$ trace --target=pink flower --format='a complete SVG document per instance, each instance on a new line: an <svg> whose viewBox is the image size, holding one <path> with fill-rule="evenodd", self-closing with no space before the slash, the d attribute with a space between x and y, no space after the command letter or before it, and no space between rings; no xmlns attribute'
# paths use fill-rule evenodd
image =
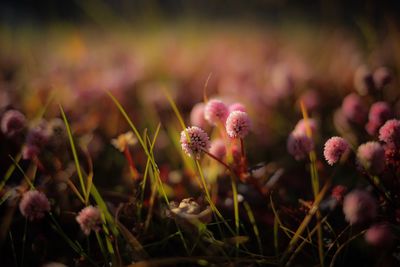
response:
<svg viewBox="0 0 400 267"><path fill-rule="evenodd" d="M290 154L297 160L301 160L308 156L308 154L313 150L314 146L313 140L304 134L301 134L293 131L289 136L288 140L287 141L287 149L289 153Z"/></svg>
<svg viewBox="0 0 400 267"><path fill-rule="evenodd" d="M344 197L343 210L346 219L351 225L356 224L363 223L369 221L373 219L377 216L377 211L378 207L376 201L368 192L360 190L354 190Z"/></svg>
<svg viewBox="0 0 400 267"><path fill-rule="evenodd" d="M378 247L389 247L393 244L394 238L394 236L391 230L389 225L386 223L378 223L380 224L375 224L370 227L366 232L365 234L365 238L366 242L373 246Z"/></svg>
<svg viewBox="0 0 400 267"><path fill-rule="evenodd" d="M7 110L2 117L1 122L1 130L5 136L12 138L22 132L25 128L26 124L26 119L24 115L20 112L16 110Z"/></svg>
<svg viewBox="0 0 400 267"><path fill-rule="evenodd" d="M347 95L343 100L341 110L342 108L342 114L351 122L359 124L363 124L365 122L367 114L368 111L366 106L363 102L359 95L358 95L354 93Z"/></svg>
<svg viewBox="0 0 400 267"><path fill-rule="evenodd" d="M400 144L400 121L395 119L393 119L385 122L385 124L380 128L379 133L379 139L387 144L392 145L399 146Z"/></svg>
<svg viewBox="0 0 400 267"><path fill-rule="evenodd" d="M374 71L373 76L374 83L377 89L381 89L385 86L391 82L392 78L390 71L385 67L380 67Z"/></svg>
<svg viewBox="0 0 400 267"><path fill-rule="evenodd" d="M229 114L229 115L226 121L226 130L228 134L229 137L234 138L243 138L249 133L251 126L251 122L249 117L247 113L246 112L238 111L234 111Z"/></svg>
<svg viewBox="0 0 400 267"><path fill-rule="evenodd" d="M347 187L342 185L336 185L332 190L331 196L336 200L336 201L341 203L343 201L345 193L347 192Z"/></svg>
<svg viewBox="0 0 400 267"><path fill-rule="evenodd" d="M295 132L298 134L307 135L307 129L308 127L311 131L312 136L315 136L317 132L317 128L318 128L316 121L313 119L310 118L306 120L304 119L299 120L294 129L294 133Z"/></svg>
<svg viewBox="0 0 400 267"><path fill-rule="evenodd" d="M375 135L378 131L381 126L389 119L393 117L393 114L389 105L385 102L381 101L382 102L377 102L372 105L369 112L369 120L365 127L367 132L371 135Z"/></svg>
<svg viewBox="0 0 400 267"><path fill-rule="evenodd" d="M183 150L187 155L195 157L197 159L199 159L201 155L204 151L208 151L210 144L209 138L206 132L200 128L196 126L194 126L186 128L186 133L185 130L181 132L180 142ZM188 139L189 136L189 141Z"/></svg>
<svg viewBox="0 0 400 267"><path fill-rule="evenodd" d="M222 101L214 99L213 99L209 101L208 101L205 107L204 114L205 119L212 125L216 125L219 123L223 123L224 125L229 112L228 108Z"/></svg>
<svg viewBox="0 0 400 267"><path fill-rule="evenodd" d="M224 141L221 139L217 139L213 141L212 140L210 150L209 152L213 155L220 159L222 159L225 157L226 153L226 149Z"/></svg>
<svg viewBox="0 0 400 267"><path fill-rule="evenodd" d="M385 164L385 152L383 148L378 142L370 141L359 146L357 152L357 158L362 167L374 174L378 174L382 172L384 170Z"/></svg>
<svg viewBox="0 0 400 267"><path fill-rule="evenodd" d="M192 109L190 115L190 121L191 125L197 126L201 128L205 128L207 124L207 122L205 119L204 110L205 112L205 104L203 103L197 103Z"/></svg>
<svg viewBox="0 0 400 267"><path fill-rule="evenodd" d="M31 221L43 218L46 212L49 212L51 207L50 208L50 203L45 194L36 190L31 190L24 193L21 200L19 204L19 208L22 215L27 218Z"/></svg>
<svg viewBox="0 0 400 267"><path fill-rule="evenodd" d="M100 231L101 229L102 222L100 209L96 207L94 207L90 205L90 206L83 208L79 213L76 218L76 220L80 226L81 229L85 235L89 235L91 231L91 230L96 231Z"/></svg>
<svg viewBox="0 0 400 267"><path fill-rule="evenodd" d="M230 113L234 111L238 111L247 112L246 108L243 104L236 102L238 103L234 103L229 106L229 111Z"/></svg>
<svg viewBox="0 0 400 267"><path fill-rule="evenodd" d="M340 137L334 136L336 137L332 137L325 143L324 150L324 156L329 165L332 165L338 162L343 154L349 149L349 146L346 140Z"/></svg>

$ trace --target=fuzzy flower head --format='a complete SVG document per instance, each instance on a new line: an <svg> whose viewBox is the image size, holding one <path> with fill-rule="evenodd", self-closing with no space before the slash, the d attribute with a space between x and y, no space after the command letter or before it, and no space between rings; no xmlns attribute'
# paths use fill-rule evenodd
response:
<svg viewBox="0 0 400 267"><path fill-rule="evenodd" d="M11 138L17 135L23 131L25 129L26 125L26 119L24 115L20 112L16 110L9 110L4 113L4 114L1 120L1 130L4 135Z"/></svg>
<svg viewBox="0 0 400 267"><path fill-rule="evenodd" d="M212 125L216 125L219 123L225 124L225 122L228 116L229 111L227 106L221 101L219 100L214 99L209 101L208 101L205 107L204 114L205 119Z"/></svg>
<svg viewBox="0 0 400 267"><path fill-rule="evenodd" d="M212 140L209 152L213 155L220 159L222 159L225 157L226 153L226 149L225 142L221 139L217 139L213 141Z"/></svg>
<svg viewBox="0 0 400 267"><path fill-rule="evenodd" d="M85 235L89 235L92 230L95 231L100 231L101 229L102 221L101 216L101 212L98 207L94 207L90 205L90 206L83 208L79 213L76 218L76 220L80 226L81 229Z"/></svg>
<svg viewBox="0 0 400 267"><path fill-rule="evenodd" d="M394 240L394 236L389 225L386 223L378 223L380 224L375 224L370 227L366 232L365 235L365 239L367 243L373 246L382 248L389 247L392 245Z"/></svg>
<svg viewBox="0 0 400 267"><path fill-rule="evenodd" d="M247 112L246 107L242 104L238 102L234 103L229 106L229 111L230 113L234 111L238 111Z"/></svg>
<svg viewBox="0 0 400 267"><path fill-rule="evenodd" d="M360 95L367 95L374 87L374 83L372 74L370 70L366 65L361 65L363 66L358 67L354 75L354 86Z"/></svg>
<svg viewBox="0 0 400 267"><path fill-rule="evenodd" d="M338 162L343 154L349 149L349 146L347 142L344 138L335 136L327 140L324 146L324 156L329 165L332 165Z"/></svg>
<svg viewBox="0 0 400 267"><path fill-rule="evenodd" d="M317 132L318 127L317 123L314 119L310 119L310 118L306 120L304 119L299 120L294 129L294 132L298 133L296 134L309 135L307 134L308 130L306 129L310 129L311 131L312 136L315 136Z"/></svg>
<svg viewBox="0 0 400 267"><path fill-rule="evenodd" d="M314 147L314 145L313 140L308 137L307 135L298 133L293 131L289 136L287 142L287 149L289 153L290 154L297 160L301 160L307 157Z"/></svg>
<svg viewBox="0 0 400 267"><path fill-rule="evenodd" d="M338 185L333 188L331 193L331 197L337 201L337 202L342 203L345 195L347 191L347 187L342 185Z"/></svg>
<svg viewBox="0 0 400 267"><path fill-rule="evenodd" d="M199 159L202 153L210 148L210 143L209 138L206 132L200 128L196 126L192 126L181 132L181 135L180 140L183 151L188 155L197 159Z"/></svg>
<svg viewBox="0 0 400 267"><path fill-rule="evenodd" d="M342 109L342 113L346 118L348 121L359 124L363 124L365 122L367 115L368 110L367 107L362 100L360 96L354 93L347 95L343 100L341 108Z"/></svg>
<svg viewBox="0 0 400 267"><path fill-rule="evenodd" d="M400 144L400 120L392 119L393 120L389 120L380 128L379 133L379 139L387 144L396 146L397 148Z"/></svg>
<svg viewBox="0 0 400 267"><path fill-rule="evenodd" d="M345 215L346 220L351 224L357 224L367 222L373 219L377 216L377 212L378 206L376 201L368 192L360 190L355 190L346 195L344 200L343 207L343 211Z"/></svg>
<svg viewBox="0 0 400 267"><path fill-rule="evenodd" d="M359 146L357 152L357 159L360 165L368 171L369 171L374 174L378 174L382 172L384 170L385 164L385 152L383 148L378 142L370 141Z"/></svg>
<svg viewBox="0 0 400 267"><path fill-rule="evenodd" d="M198 127L205 128L207 124L207 122L205 119L204 110L205 112L205 104L203 103L197 103L192 109L190 113L190 121L191 125L198 126Z"/></svg>
<svg viewBox="0 0 400 267"><path fill-rule="evenodd" d="M247 113L246 112L238 111L234 111L229 114L229 115L226 121L226 130L229 137L234 138L243 138L249 133L251 126L251 122L249 117Z"/></svg>
<svg viewBox="0 0 400 267"><path fill-rule="evenodd" d="M377 102L372 105L370 109L369 114L368 116L369 120L365 127L367 132L371 135L376 135L379 129L387 120L392 118L393 114L391 109L389 105L385 102L381 101L382 102Z"/></svg>
<svg viewBox="0 0 400 267"><path fill-rule="evenodd" d="M19 208L22 215L31 221L40 219L44 217L45 213L50 211L50 203L48 199L45 194L36 190L31 190L24 193L21 200L19 204Z"/></svg>
<svg viewBox="0 0 400 267"><path fill-rule="evenodd" d="M111 140L112 145L117 149L122 152L123 152L130 146L134 146L138 141L136 137L134 135L132 131L130 131L123 134L121 134L116 138Z"/></svg>

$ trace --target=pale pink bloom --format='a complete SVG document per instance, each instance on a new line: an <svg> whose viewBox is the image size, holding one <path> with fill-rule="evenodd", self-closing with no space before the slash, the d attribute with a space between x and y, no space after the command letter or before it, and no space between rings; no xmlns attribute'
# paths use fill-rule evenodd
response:
<svg viewBox="0 0 400 267"><path fill-rule="evenodd" d="M210 143L209 138L206 132L200 128L196 126L192 126L181 132L181 135L180 140L183 151L188 155L197 159L199 159L202 153L210 148Z"/></svg>
<svg viewBox="0 0 400 267"><path fill-rule="evenodd" d="M300 119L296 125L293 131L294 132L301 135L308 135L308 128L311 132L312 136L315 136L317 132L318 126L315 120L310 118L306 119Z"/></svg>
<svg viewBox="0 0 400 267"><path fill-rule="evenodd" d="M9 137L13 137L17 135L23 131L25 129L26 125L26 119L24 115L20 112L16 110L7 110L3 115L1 121L1 130L5 136Z"/></svg>
<svg viewBox="0 0 400 267"><path fill-rule="evenodd" d="M102 223L101 212L99 208L98 207L94 207L90 205L82 209L76 217L76 220L80 226L81 229L85 235L89 235L92 230L97 232L101 230Z"/></svg>
<svg viewBox="0 0 400 267"><path fill-rule="evenodd" d="M335 136L327 140L324 146L324 156L329 165L332 165L338 162L343 154L349 149L349 146L347 142L344 138Z"/></svg>
<svg viewBox="0 0 400 267"><path fill-rule="evenodd" d="M289 153L290 154L297 160L301 160L307 157L314 147L314 143L312 139L310 139L307 135L298 133L296 132L292 132L289 136L287 142L287 149Z"/></svg>
<svg viewBox="0 0 400 267"><path fill-rule="evenodd" d="M19 204L19 208L22 215L31 221L43 218L46 212L49 212L51 207L50 208L50 203L48 199L45 194L36 190L31 190L24 193L21 200Z"/></svg>
<svg viewBox="0 0 400 267"><path fill-rule="evenodd" d="M238 111L234 111L229 114L229 115L226 121L226 130L229 137L234 138L243 138L250 132L251 124L250 118L246 112Z"/></svg>
<svg viewBox="0 0 400 267"><path fill-rule="evenodd" d="M374 219L377 215L378 206L376 200L368 192L360 190L354 190L346 195L344 199L343 206L343 211L345 215L346 220L351 224L357 224L367 222Z"/></svg>
<svg viewBox="0 0 400 267"><path fill-rule="evenodd" d="M357 152L357 159L359 163L360 163L362 167L374 174L378 174L382 172L384 170L385 166L385 153L383 148L378 142L370 141L359 146Z"/></svg>
<svg viewBox="0 0 400 267"><path fill-rule="evenodd" d="M387 144L392 145L399 146L400 142L400 121L395 119L393 119L385 122L385 124L380 128L379 133L379 139Z"/></svg>
<svg viewBox="0 0 400 267"><path fill-rule="evenodd" d="M247 112L246 107L242 104L238 102L234 103L229 106L229 111L230 113L234 111L238 111Z"/></svg>
<svg viewBox="0 0 400 267"><path fill-rule="evenodd" d="M221 101L220 100L212 99L206 103L204 114L205 119L212 125L216 125L219 123L225 124L226 119L227 119L229 111L227 106Z"/></svg>
<svg viewBox="0 0 400 267"><path fill-rule="evenodd" d="M367 115L368 111L367 107L362 100L360 96L354 93L352 93L348 95L343 99L341 110L342 108L342 114L351 122L359 124L363 124L365 122Z"/></svg>
<svg viewBox="0 0 400 267"><path fill-rule="evenodd" d="M365 127L366 131L371 135L376 135L379 129L387 120L392 118L393 114L391 109L389 105L385 102L381 101L382 102L377 102L372 105L369 112L369 117L368 115L369 120Z"/></svg>
<svg viewBox="0 0 400 267"><path fill-rule="evenodd" d="M204 113L205 109L205 104L201 102L202 103L197 103L192 109L190 115L190 119L191 125L200 127L201 128L205 128L207 125L207 121L206 121Z"/></svg>
<svg viewBox="0 0 400 267"><path fill-rule="evenodd" d="M378 223L380 224L375 224L370 227L366 232L365 235L365 239L367 243L373 246L378 247L384 248L385 247L390 247L393 243L394 239L394 235L390 227L387 223Z"/></svg>
<svg viewBox="0 0 400 267"><path fill-rule="evenodd" d="M217 139L211 142L211 146L209 152L213 155L220 159L222 159L225 157L226 153L226 149L225 142L221 139Z"/></svg>

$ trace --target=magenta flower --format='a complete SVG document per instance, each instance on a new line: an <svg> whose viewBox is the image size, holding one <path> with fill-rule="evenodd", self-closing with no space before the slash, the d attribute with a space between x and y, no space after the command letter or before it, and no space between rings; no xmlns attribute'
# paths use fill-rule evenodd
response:
<svg viewBox="0 0 400 267"><path fill-rule="evenodd" d="M81 229L85 235L89 235L92 230L95 231L100 231L101 229L102 223L101 212L98 207L94 207L90 205L81 210L77 216L76 215L76 220L80 226Z"/></svg>
<svg viewBox="0 0 400 267"><path fill-rule="evenodd" d="M374 219L377 215L378 206L376 200L368 192L360 190L354 190L346 195L344 199L343 206L343 211L345 215L346 220L351 224L357 224L367 222Z"/></svg>
<svg viewBox="0 0 400 267"><path fill-rule="evenodd" d="M238 111L247 112L246 107L242 104L237 102L232 104L229 107L229 113L233 112L234 111Z"/></svg>
<svg viewBox="0 0 400 267"><path fill-rule="evenodd" d="M209 152L213 155L220 159L222 159L225 157L226 153L226 149L224 141L221 139L217 139L213 141L212 140Z"/></svg>
<svg viewBox="0 0 400 267"><path fill-rule="evenodd" d="M289 136L287 142L287 149L289 153L290 154L297 160L301 160L307 157L314 147L314 145L313 140L308 137L307 135L298 133L293 131Z"/></svg>
<svg viewBox="0 0 400 267"><path fill-rule="evenodd" d="M24 115L20 112L16 110L7 110L2 117L1 122L1 130L5 136L12 138L21 133L25 129L26 125L26 119Z"/></svg>
<svg viewBox="0 0 400 267"><path fill-rule="evenodd" d="M22 215L31 221L40 219L44 217L45 213L50 211L51 207L50 208L50 203L48 199L45 194L36 190L31 190L24 193L21 200L19 204L19 208Z"/></svg>
<svg viewBox="0 0 400 267"><path fill-rule="evenodd" d="M338 162L343 154L349 149L349 146L347 142L344 138L335 136L327 140L324 146L324 156L329 165L332 165Z"/></svg>
<svg viewBox="0 0 400 267"><path fill-rule="evenodd" d="M200 127L201 128L205 128L207 124L207 122L205 119L205 113L204 115L205 108L205 104L203 103L197 103L192 109L190 115L190 121L191 125Z"/></svg>
<svg viewBox="0 0 400 267"><path fill-rule="evenodd" d="M357 159L360 165L367 170L374 174L378 174L382 172L384 170L385 164L385 152L383 148L378 142L370 141L359 146L357 152Z"/></svg>
<svg viewBox="0 0 400 267"><path fill-rule="evenodd" d="M249 117L247 113L246 112L238 111L234 111L229 114L229 115L226 121L226 130L229 137L234 138L243 138L249 133L251 126L251 122Z"/></svg>
<svg viewBox="0 0 400 267"><path fill-rule="evenodd" d="M183 151L188 155L197 159L199 159L202 153L210 148L210 143L209 138L206 132L200 128L196 126L192 126L181 132L181 135L180 140ZM189 141L188 139L189 136Z"/></svg>
<svg viewBox="0 0 400 267"><path fill-rule="evenodd" d="M310 118L306 120L304 119L299 120L294 129L293 132L295 132L298 134L304 135L308 135L307 129L308 127L311 131L312 136L315 136L317 132L318 127L316 122L314 119L310 119Z"/></svg>
<svg viewBox="0 0 400 267"><path fill-rule="evenodd" d="M378 247L384 248L385 247L389 247L393 244L394 238L394 236L389 225L386 223L378 223L380 224L375 224L370 227L366 232L365 235L365 239L367 243L373 246Z"/></svg>
<svg viewBox="0 0 400 267"><path fill-rule="evenodd" d="M50 139L50 131L49 131L47 123L43 121L29 131L26 139L26 143L24 148L23 151L23 158L26 159L31 159L36 156L42 151L43 147L47 144Z"/></svg>
<svg viewBox="0 0 400 267"><path fill-rule="evenodd" d="M351 122L359 124L363 124L365 122L367 115L368 110L366 106L363 102L360 96L354 93L350 93L352 94L347 95L343 100L341 108L342 110L342 114Z"/></svg>
<svg viewBox="0 0 400 267"><path fill-rule="evenodd" d="M342 185L337 185L332 189L331 196L333 198L338 202L340 203L342 202L347 191L347 187Z"/></svg>
<svg viewBox="0 0 400 267"><path fill-rule="evenodd" d="M392 118L393 114L389 105L385 102L381 101L382 102L377 102L372 105L369 112L369 117L368 115L369 120L365 127L366 131L371 135L376 135L379 129L387 120Z"/></svg>
<svg viewBox="0 0 400 267"><path fill-rule="evenodd" d="M209 101L208 101L205 107L204 114L205 119L212 125L216 125L219 123L225 124L225 122L228 116L229 111L227 106L221 101L219 100L213 99Z"/></svg>
<svg viewBox="0 0 400 267"><path fill-rule="evenodd" d="M385 122L385 124L380 128L379 133L379 139L387 144L397 146L397 148L400 144L400 120L393 119Z"/></svg>

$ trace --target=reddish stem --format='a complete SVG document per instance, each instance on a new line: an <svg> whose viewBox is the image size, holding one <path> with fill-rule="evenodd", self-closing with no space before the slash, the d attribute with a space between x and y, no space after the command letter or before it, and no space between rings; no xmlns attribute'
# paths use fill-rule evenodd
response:
<svg viewBox="0 0 400 267"><path fill-rule="evenodd" d="M127 160L130 167L131 172L133 180L135 180L137 179L139 175L137 169L135 167L131 154L130 154L128 146L126 146L126 148L124 150L124 154Z"/></svg>

